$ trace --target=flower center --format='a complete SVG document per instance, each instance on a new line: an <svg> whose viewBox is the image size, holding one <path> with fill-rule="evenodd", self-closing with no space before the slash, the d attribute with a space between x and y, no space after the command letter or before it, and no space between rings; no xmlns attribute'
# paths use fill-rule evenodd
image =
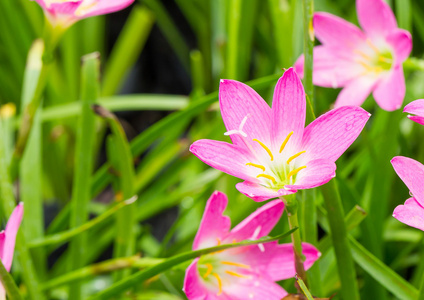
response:
<svg viewBox="0 0 424 300"><path fill-rule="evenodd" d="M293 133L292 130L287 136L282 143L279 150L278 154L274 155L270 148L258 139L253 139L253 141L257 142L265 151L269 157L270 162L266 162L263 164L259 164L255 162L249 162L245 164L247 165L261 170L262 172L255 177L262 180L260 181L266 186L275 189L279 189L284 188L284 186L288 184L292 184L295 180L296 174L307 166L301 166L296 168L296 164L293 161L307 151L301 151L294 154L289 157L286 160L282 158L288 156L286 155L282 154Z"/></svg>
<svg viewBox="0 0 424 300"><path fill-rule="evenodd" d="M393 56L391 52L387 50L383 51L379 49L369 40L367 40L367 48L362 51L357 49L354 52L358 55L357 62L365 69L363 74L372 74L377 75L383 72L388 71L391 69L393 62Z"/></svg>

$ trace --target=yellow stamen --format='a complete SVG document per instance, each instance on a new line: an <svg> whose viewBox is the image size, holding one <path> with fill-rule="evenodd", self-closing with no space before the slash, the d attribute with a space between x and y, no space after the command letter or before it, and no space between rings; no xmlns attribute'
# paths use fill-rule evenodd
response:
<svg viewBox="0 0 424 300"><path fill-rule="evenodd" d="M287 177L288 179L292 176L296 174L303 169L307 167L305 166L301 166L303 167L300 167L289 172L288 176Z"/></svg>
<svg viewBox="0 0 424 300"><path fill-rule="evenodd" d="M251 163L250 162L245 164L248 166L251 166L262 169L263 172L265 172L265 167L262 165Z"/></svg>
<svg viewBox="0 0 424 300"><path fill-rule="evenodd" d="M387 63L392 63L392 59L381 56L379 56L378 58L378 62L379 61Z"/></svg>
<svg viewBox="0 0 424 300"><path fill-rule="evenodd" d="M238 263L229 261L221 261L221 264L233 266L247 269L250 269L250 266L245 264Z"/></svg>
<svg viewBox="0 0 424 300"><path fill-rule="evenodd" d="M257 142L266 150L269 155L271 159L272 162L273 160L273 155L270 149L263 143L257 139L254 139L252 140Z"/></svg>
<svg viewBox="0 0 424 300"><path fill-rule="evenodd" d="M227 270L224 272L226 273L233 276L240 278L250 278L250 276L239 274L239 273Z"/></svg>
<svg viewBox="0 0 424 300"><path fill-rule="evenodd" d="M287 164L288 164L293 160L298 157L302 154L306 152L307 151L302 151L292 156L287 160Z"/></svg>
<svg viewBox="0 0 424 300"><path fill-rule="evenodd" d="M276 182L275 178L270 175L264 174L260 174L255 177L259 178L261 177L266 178L271 180L275 183Z"/></svg>
<svg viewBox="0 0 424 300"><path fill-rule="evenodd" d="M284 149L290 138L293 134L293 131L291 131L287 136L283 142L280 148L279 154L280 153L284 150Z"/></svg>
<svg viewBox="0 0 424 300"><path fill-rule="evenodd" d="M218 247L220 244L221 246L221 241L218 237L217 239L216 237Z"/></svg>
<svg viewBox="0 0 424 300"><path fill-rule="evenodd" d="M237 242L235 238L234 240L233 238L232 243L236 243Z"/></svg>
<svg viewBox="0 0 424 300"><path fill-rule="evenodd" d="M217 279L219 291L218 290L217 296L220 296L222 293L222 281L220 277L217 273L212 273L212 277L213 276Z"/></svg>
<svg viewBox="0 0 424 300"><path fill-rule="evenodd" d="M203 264L207 267L207 270L205 274L204 273L203 278L207 278L212 272L213 270L213 266L209 263L205 263L207 264Z"/></svg>
<svg viewBox="0 0 424 300"><path fill-rule="evenodd" d="M380 50L369 40L371 39L367 39L367 43L378 55L380 52Z"/></svg>

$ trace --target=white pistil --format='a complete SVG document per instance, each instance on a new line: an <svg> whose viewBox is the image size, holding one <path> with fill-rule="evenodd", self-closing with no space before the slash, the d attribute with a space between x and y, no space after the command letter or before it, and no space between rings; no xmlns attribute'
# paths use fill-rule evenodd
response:
<svg viewBox="0 0 424 300"><path fill-rule="evenodd" d="M238 134L244 137L247 137L247 135L244 131L243 133L243 128L247 120L251 115L249 114L244 117L239 126L238 130L231 130L224 133L224 135L229 136L233 134Z"/></svg>

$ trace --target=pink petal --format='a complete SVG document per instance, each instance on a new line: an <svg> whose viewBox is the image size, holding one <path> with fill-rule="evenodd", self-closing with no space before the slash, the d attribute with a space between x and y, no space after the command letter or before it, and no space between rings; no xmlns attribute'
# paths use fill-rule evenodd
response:
<svg viewBox="0 0 424 300"><path fill-rule="evenodd" d="M83 12L80 16L81 18L112 13L117 11L122 10L130 5L135 1L133 0L100 0L97 4L92 6L85 10Z"/></svg>
<svg viewBox="0 0 424 300"><path fill-rule="evenodd" d="M413 195L414 198L419 202L421 206L424 205L424 166L417 161L407 157L397 156L390 160L396 172L401 179L409 189Z"/></svg>
<svg viewBox="0 0 424 300"><path fill-rule="evenodd" d="M266 278L259 276L251 279L237 279L237 283L232 284L228 286L223 289L225 294L229 296L227 297L232 300L251 300L249 299L258 300L280 300L288 294L282 287Z"/></svg>
<svg viewBox="0 0 424 300"><path fill-rule="evenodd" d="M269 146L270 144L270 131L271 109L267 103L250 87L240 82L231 80L221 80L219 91L219 99L222 117L225 125L228 131L234 130L238 130L244 118L247 117L242 131L246 133L248 137L244 138L236 134L231 135L231 139L236 145L245 147L246 143L260 154L264 151L260 145L251 139L257 139Z"/></svg>
<svg viewBox="0 0 424 300"><path fill-rule="evenodd" d="M405 106L403 112L409 113L418 116L412 116L408 115L408 118L422 125L424 125L424 99L419 99L421 100L416 100L412 102Z"/></svg>
<svg viewBox="0 0 424 300"><path fill-rule="evenodd" d="M295 190L286 190L284 189L276 190L263 186L259 184L248 181L243 181L245 182L237 183L236 186L237 190L243 194L257 202L265 201L272 198L276 198L282 196L295 193Z"/></svg>
<svg viewBox="0 0 424 300"><path fill-rule="evenodd" d="M292 189L296 190L313 188L324 184L331 180L335 175L336 166L334 162L330 160L322 159L319 159L310 161L306 165L307 167L299 172L293 185L286 185L285 188L288 189Z"/></svg>
<svg viewBox="0 0 424 300"><path fill-rule="evenodd" d="M304 133L302 147L306 152L302 157L303 161L299 161L299 163L306 162L318 159L323 159L335 162L356 139L362 130L370 116L370 114L361 108L353 106L345 106L330 111L318 118L306 127Z"/></svg>
<svg viewBox="0 0 424 300"><path fill-rule="evenodd" d="M204 285L201 280L200 276L197 269L197 263L199 259L195 259L186 270L184 281L183 290L189 300L201 300L205 299L210 292L208 290Z"/></svg>
<svg viewBox="0 0 424 300"><path fill-rule="evenodd" d="M400 205L396 207L393 213L393 217L401 222L424 231L424 209L414 198L410 198L405 201L404 205Z"/></svg>
<svg viewBox="0 0 424 300"><path fill-rule="evenodd" d="M296 273L294 259L293 245L291 243L287 244L279 244L276 242L262 244L264 248L262 250L258 247L250 247L249 250L241 254L243 257L241 261L249 265L260 274L263 274L268 277L273 281L278 281L294 277ZM306 258L304 264L306 270L310 268L313 264L322 254L312 245L307 243L302 243L302 253Z"/></svg>
<svg viewBox="0 0 424 300"><path fill-rule="evenodd" d="M395 63L395 64L399 64L403 62L409 55L412 49L412 39L411 35L408 31L401 29L397 29L392 32L386 37L386 42L394 49Z"/></svg>
<svg viewBox="0 0 424 300"><path fill-rule="evenodd" d="M226 195L218 191L215 191L208 200L204 212L200 225L193 243L193 250L205 248L215 246L218 244L218 240L222 241L229 231L231 226L231 222L228 216L223 216L223 213L227 205L228 201Z"/></svg>
<svg viewBox="0 0 424 300"><path fill-rule="evenodd" d="M352 60L353 56L348 53L343 49L339 49L334 47L326 46L314 46L313 77L314 85L325 87L336 88L345 86L350 81L359 75L362 71L356 62ZM296 62L294 67L299 76L303 77L304 59L303 54Z"/></svg>
<svg viewBox="0 0 424 300"><path fill-rule="evenodd" d="M336 100L334 107L338 108L343 106L352 105L360 106L365 100L374 88L374 87L377 82L377 78L375 78L364 75L365 76L360 76L348 82L339 94Z"/></svg>
<svg viewBox="0 0 424 300"><path fill-rule="evenodd" d="M306 100L303 86L298 76L295 72L293 68L289 68L278 81L275 87L272 106L272 126L271 133L273 141L276 143L278 148L292 130L293 134L286 146L290 148L297 148L301 141L305 125L306 105Z"/></svg>
<svg viewBox="0 0 424 300"><path fill-rule="evenodd" d="M373 37L384 37L388 33L393 30L397 28L397 23L394 15L389 5L382 0L357 0L356 2L358 19L361 26L367 34Z"/></svg>
<svg viewBox="0 0 424 300"><path fill-rule="evenodd" d="M314 14L313 23L315 34L319 41L323 44L327 46L335 46L340 48L344 48L348 50L357 48L358 44L366 43L366 37L360 29L354 25L348 22L343 19L328 13L322 12L318 12Z"/></svg>
<svg viewBox="0 0 424 300"><path fill-rule="evenodd" d="M5 267L7 271L11 271L10 270L12 263L15 245L16 236L23 216L23 203L19 203L15 208L10 216L5 229L5 238L3 246L3 250L1 260Z"/></svg>
<svg viewBox="0 0 424 300"><path fill-rule="evenodd" d="M254 161L251 156L250 152L243 148L225 142L202 139L194 142L190 147L190 151L201 160L205 163L214 168L236 177L246 180L257 181L255 177L254 170L245 164Z"/></svg>
<svg viewBox="0 0 424 300"><path fill-rule="evenodd" d="M377 85L373 93L373 95L376 101L381 108L388 111L398 110L402 105L403 100L405 95L405 82L402 65L398 65L389 72Z"/></svg>
<svg viewBox="0 0 424 300"><path fill-rule="evenodd" d="M274 200L264 205L258 209L253 213L232 229L227 239L231 241L234 239L238 242L243 240L250 239L254 240L262 237L268 235L271 230L272 230L279 220L284 210L284 202L280 200Z"/></svg>

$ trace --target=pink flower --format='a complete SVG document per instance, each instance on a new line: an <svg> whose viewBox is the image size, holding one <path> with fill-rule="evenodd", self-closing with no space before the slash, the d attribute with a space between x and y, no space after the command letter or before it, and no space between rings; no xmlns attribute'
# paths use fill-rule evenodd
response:
<svg viewBox="0 0 424 300"><path fill-rule="evenodd" d="M22 219L23 213L23 203L19 203L12 213L7 223L5 230L0 232L0 259L6 270L10 271L12 263L15 245L15 241L18 230ZM0 282L0 299L6 299L5 295L6 295L5 291L3 287Z"/></svg>
<svg viewBox="0 0 424 300"><path fill-rule="evenodd" d="M256 201L261 201L294 193L298 190L312 188L326 183L335 176L335 162L359 135L370 115L360 107L343 107L324 114L305 128L306 101L302 83L291 67L276 83L272 108L253 90L245 84L230 80L221 80L219 95L221 113L226 127L233 144L211 140L199 140L191 145L190 151L205 163L226 173L245 180L235 186L239 191Z"/></svg>
<svg viewBox="0 0 424 300"><path fill-rule="evenodd" d="M392 158L391 162L396 172L409 189L412 197L406 200L404 204L396 207L393 213L393 217L406 224L424 231L424 166L420 163L410 158L399 156Z"/></svg>
<svg viewBox="0 0 424 300"><path fill-rule="evenodd" d="M189 300L197 300L206 299L210 300L219 299L235 300L256 299L278 300L287 295L286 291L274 282L295 276L294 254L292 244L278 244L276 241L257 245L234 248L209 254L196 259L187 269L183 289ZM224 193L214 192L207 203L201 223L193 244L193 250L241 241L247 239L256 240L268 234L279 220L284 210L284 203L279 200L274 200L261 207L230 231L230 219L222 214L227 205L227 198ZM309 268L320 256L319 250L305 242L302 246L305 257L305 268Z"/></svg>
<svg viewBox="0 0 424 300"><path fill-rule="evenodd" d="M402 63L410 54L412 47L412 39L409 32L398 28L395 17L388 4L381 0L356 0L357 14L363 31L354 25L340 18L325 12L314 13L313 23L316 36L323 45L314 48L314 63L313 76L314 84L319 86L336 88L343 87L335 103L335 107L340 107L346 105L361 105L372 91L378 106L389 111L400 109L405 93L405 82ZM296 71L303 77L304 59L302 55L295 64Z"/></svg>
<svg viewBox="0 0 424 300"><path fill-rule="evenodd" d="M43 9L50 22L55 26L67 27L71 25L75 22L81 19L93 16L111 13L121 10L125 8L134 2L134 0L35 0Z"/></svg>
<svg viewBox="0 0 424 300"><path fill-rule="evenodd" d="M403 111L410 114L414 114L412 115L408 115L408 118L422 125L424 125L424 99L419 99L421 100L416 100L412 102L405 106Z"/></svg>

